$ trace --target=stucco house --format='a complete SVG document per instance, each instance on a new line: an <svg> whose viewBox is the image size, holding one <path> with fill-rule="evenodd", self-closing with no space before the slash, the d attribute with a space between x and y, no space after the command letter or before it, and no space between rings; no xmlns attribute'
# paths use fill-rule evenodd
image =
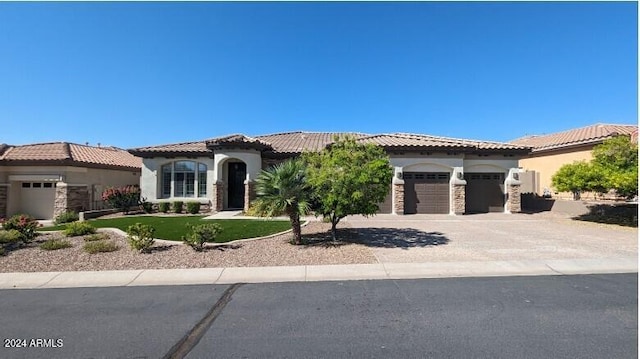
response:
<svg viewBox="0 0 640 359"><path fill-rule="evenodd" d="M380 204L380 213L408 214L419 213L458 214L484 212L520 212L520 187L518 161L529 153L530 148L522 145L400 133L386 134L289 132L250 137L242 134L237 134L204 140L130 149L129 153L142 158L141 193L150 201L198 201L216 211L232 209L247 209L254 196L254 181L262 170L287 158L298 156L304 151L319 151L333 142L335 135L352 135L361 143L373 143L383 147L388 154L394 170L393 182L386 200Z"/></svg>
<svg viewBox="0 0 640 359"><path fill-rule="evenodd" d="M527 136L511 141L511 144L531 147L533 151L520 159L519 166L525 171L522 175L522 193L532 193L542 196L546 188L553 192L552 182L551 178L563 165L572 163L576 161L589 161L593 158L591 152L595 146L601 144L606 140L621 135L630 136L637 142L638 125L606 124L595 124L588 126L550 134ZM556 198L572 198L571 193L553 193Z"/></svg>
<svg viewBox="0 0 640 359"><path fill-rule="evenodd" d="M109 186L139 185L142 161L124 150L113 147L100 147L61 142L14 146L0 143L0 218L20 213L26 213L38 219L50 219L67 210L82 211L101 208L102 203L101 198L102 190Z"/></svg>

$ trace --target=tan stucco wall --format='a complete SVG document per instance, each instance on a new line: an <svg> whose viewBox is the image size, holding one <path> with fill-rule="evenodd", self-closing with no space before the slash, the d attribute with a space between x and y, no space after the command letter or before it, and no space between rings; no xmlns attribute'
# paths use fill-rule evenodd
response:
<svg viewBox="0 0 640 359"><path fill-rule="evenodd" d="M534 189L538 195L542 195L545 188L549 188L556 197L556 193L551 184L551 177L559 170L562 165L572 163L576 161L590 161L592 157L591 153L593 146L583 146L583 147L540 154L534 154L519 160L519 166L523 169L529 171L536 171L539 175L539 180ZM557 197L563 198L566 197L570 199L571 195L567 193L558 193Z"/></svg>
<svg viewBox="0 0 640 359"><path fill-rule="evenodd" d="M140 181L140 170L122 170L100 169L66 166L5 166L0 169L0 177L1 183L6 183L9 185L7 209L7 214L12 215L20 212L22 208L20 195L21 191L21 181L11 181L11 176L42 176L53 179L57 178L63 182L74 185L87 185L89 191L90 201L96 201L101 200L102 190L109 186L139 185ZM56 182L58 181L47 180L47 182ZM34 180L30 182L38 182L41 180Z"/></svg>

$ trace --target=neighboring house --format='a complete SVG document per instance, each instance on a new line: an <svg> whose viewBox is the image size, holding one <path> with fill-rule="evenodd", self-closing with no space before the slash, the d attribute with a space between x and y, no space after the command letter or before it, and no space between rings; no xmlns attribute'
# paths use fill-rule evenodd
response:
<svg viewBox="0 0 640 359"><path fill-rule="evenodd" d="M102 203L101 196L103 189L110 186L139 185L142 161L124 150L112 147L98 147L62 142L15 146L0 144L0 217L5 217L20 213L26 213L38 219L51 219L65 210L83 211L93 209L99 209Z"/></svg>
<svg viewBox="0 0 640 359"><path fill-rule="evenodd" d="M637 142L638 125L599 124L589 126L551 134L528 136L512 141L512 145L531 146L532 150L529 155L522 158L519 163L521 168L527 172L522 174L522 193L532 193L543 196L545 189L553 191L551 178L559 169L563 165L572 163L576 161L590 161L592 157L592 151L595 146L610 138L621 135L631 136ZM570 193L555 193L558 198L572 198Z"/></svg>
<svg viewBox="0 0 640 359"><path fill-rule="evenodd" d="M298 156L304 151L319 151L334 141L334 135L354 135L360 143L372 143L382 146L388 154L394 170L393 182L386 200L380 204L380 213L410 214L415 213L436 213L455 214L485 212L520 212L520 198L518 174L518 160L529 153L530 148L525 146L492 142L457 139L415 134L378 134L289 132L252 137L239 134L205 140L130 149L130 153L143 159L141 186L142 195L152 202L171 201L198 201L216 211L231 209L247 209L254 196L254 182L261 170L289 158Z"/></svg>

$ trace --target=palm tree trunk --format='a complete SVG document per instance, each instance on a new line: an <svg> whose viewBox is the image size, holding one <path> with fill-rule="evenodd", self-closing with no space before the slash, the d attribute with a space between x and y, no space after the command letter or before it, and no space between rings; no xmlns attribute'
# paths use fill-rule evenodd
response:
<svg viewBox="0 0 640 359"><path fill-rule="evenodd" d="M290 214L290 220L292 228L292 230L294 238L294 244L298 245L302 244L301 230L300 217L298 213L294 213Z"/></svg>

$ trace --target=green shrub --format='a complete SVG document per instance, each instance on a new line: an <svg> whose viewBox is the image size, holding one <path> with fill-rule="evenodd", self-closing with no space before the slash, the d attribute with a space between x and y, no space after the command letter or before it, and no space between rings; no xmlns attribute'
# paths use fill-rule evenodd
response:
<svg viewBox="0 0 640 359"><path fill-rule="evenodd" d="M119 249L118 245L111 241L107 241L101 240L99 241L86 242L83 247L86 252L90 254L95 254L103 252L111 252L115 251Z"/></svg>
<svg viewBox="0 0 640 359"><path fill-rule="evenodd" d="M54 222L57 225L67 223L74 222L79 220L79 214L74 211L66 211L62 213L55 217Z"/></svg>
<svg viewBox="0 0 640 359"><path fill-rule="evenodd" d="M186 205L187 212L190 214L198 214L200 210L200 206L201 206L200 202L187 202Z"/></svg>
<svg viewBox="0 0 640 359"><path fill-rule="evenodd" d="M9 230L1 230L0 233L0 244L11 244L19 241L23 238L22 237L21 233L17 230L13 229Z"/></svg>
<svg viewBox="0 0 640 359"><path fill-rule="evenodd" d="M39 223L32 217L28 215L23 214L19 214L11 217L3 222L2 225L5 230L17 230L20 234L21 240L26 243L30 241L37 236L36 230L39 226Z"/></svg>
<svg viewBox="0 0 640 359"><path fill-rule="evenodd" d="M182 213L184 204L182 201L174 201L172 204L172 209L174 213Z"/></svg>
<svg viewBox="0 0 640 359"><path fill-rule="evenodd" d="M160 212L165 213L166 213L169 211L170 207L170 203L168 202L159 202L158 204L158 208Z"/></svg>
<svg viewBox="0 0 640 359"><path fill-rule="evenodd" d="M152 213L153 211L153 203L147 201L143 199L140 204L142 208L145 213Z"/></svg>
<svg viewBox="0 0 640 359"><path fill-rule="evenodd" d="M81 222L77 221L66 224L63 234L67 237L82 236L90 234L96 233L96 228L92 226L89 222Z"/></svg>
<svg viewBox="0 0 640 359"><path fill-rule="evenodd" d="M155 230L152 226L140 223L136 223L127 228L127 238L131 248L137 250L141 253L149 253L151 248L156 240L153 237Z"/></svg>
<svg viewBox="0 0 640 359"><path fill-rule="evenodd" d="M244 215L246 216L257 217L269 217L263 212L265 211L260 211L260 209L256 206L252 204L252 205L249 206L248 210L244 211Z"/></svg>
<svg viewBox="0 0 640 359"><path fill-rule="evenodd" d="M103 233L94 233L96 234L91 234L87 235L83 238L85 242L90 242L104 240L109 238L108 235L107 235Z"/></svg>
<svg viewBox="0 0 640 359"><path fill-rule="evenodd" d="M187 235L182 238L184 243L190 245L194 250L199 251L203 251L205 242L213 242L217 234L218 234L222 231L222 227L218 224L200 224L202 225L191 226L191 231Z"/></svg>
<svg viewBox="0 0 640 359"><path fill-rule="evenodd" d="M72 243L67 240L54 238L41 243L39 247L44 250L55 250L72 247Z"/></svg>

